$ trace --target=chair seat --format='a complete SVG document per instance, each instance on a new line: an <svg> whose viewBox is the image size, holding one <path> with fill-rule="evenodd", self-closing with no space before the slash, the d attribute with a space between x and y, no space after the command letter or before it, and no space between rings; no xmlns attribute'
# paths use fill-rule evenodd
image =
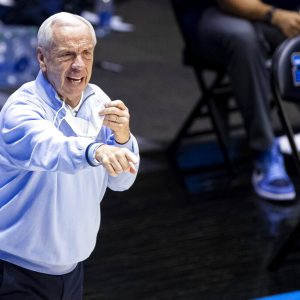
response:
<svg viewBox="0 0 300 300"><path fill-rule="evenodd" d="M206 70L218 71L224 73L226 72L226 68L223 66L207 59L204 59L202 58L193 51L187 47L185 47L183 51L183 64L194 67L197 67L201 69Z"/></svg>

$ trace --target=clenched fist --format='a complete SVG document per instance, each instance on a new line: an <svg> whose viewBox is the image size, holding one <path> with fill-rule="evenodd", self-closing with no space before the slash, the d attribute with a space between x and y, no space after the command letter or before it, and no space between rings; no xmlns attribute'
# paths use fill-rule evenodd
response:
<svg viewBox="0 0 300 300"><path fill-rule="evenodd" d="M138 159L136 155L126 148L122 148L109 145L102 144L101 146L97 148L96 152L95 157L101 163L111 176L116 176L127 171L133 174L137 173L135 165L138 163Z"/></svg>

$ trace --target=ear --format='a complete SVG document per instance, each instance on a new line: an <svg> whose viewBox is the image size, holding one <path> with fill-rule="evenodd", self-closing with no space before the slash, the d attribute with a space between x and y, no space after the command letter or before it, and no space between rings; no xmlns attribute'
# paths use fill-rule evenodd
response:
<svg viewBox="0 0 300 300"><path fill-rule="evenodd" d="M46 70L46 58L44 53L44 49L43 49L40 47L38 47L37 50L37 57L40 68L42 72L45 72Z"/></svg>

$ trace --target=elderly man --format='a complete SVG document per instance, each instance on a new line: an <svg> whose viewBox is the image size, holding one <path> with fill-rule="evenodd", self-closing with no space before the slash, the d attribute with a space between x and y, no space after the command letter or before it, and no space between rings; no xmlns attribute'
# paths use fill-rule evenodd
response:
<svg viewBox="0 0 300 300"><path fill-rule="evenodd" d="M130 132L128 109L121 100L110 101L109 97L97 86L89 83L92 71L93 54L96 43L95 33L91 24L79 16L67 13L58 13L47 19L39 28L37 55L40 71L35 81L24 84L7 101L1 112L0 119L0 171L2 175L0 181L0 299L68 299L73 300L82 299L83 272L82 263L94 249L100 222L100 212L99 205L107 187L116 191L121 191L129 188L135 180L139 162L137 141Z"/></svg>

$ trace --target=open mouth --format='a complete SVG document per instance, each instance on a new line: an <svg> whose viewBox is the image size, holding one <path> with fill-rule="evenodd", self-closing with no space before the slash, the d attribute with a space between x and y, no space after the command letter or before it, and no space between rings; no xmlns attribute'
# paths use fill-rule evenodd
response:
<svg viewBox="0 0 300 300"><path fill-rule="evenodd" d="M75 84L79 84L83 81L84 77L79 78L71 77L67 77L67 80L72 83Z"/></svg>

